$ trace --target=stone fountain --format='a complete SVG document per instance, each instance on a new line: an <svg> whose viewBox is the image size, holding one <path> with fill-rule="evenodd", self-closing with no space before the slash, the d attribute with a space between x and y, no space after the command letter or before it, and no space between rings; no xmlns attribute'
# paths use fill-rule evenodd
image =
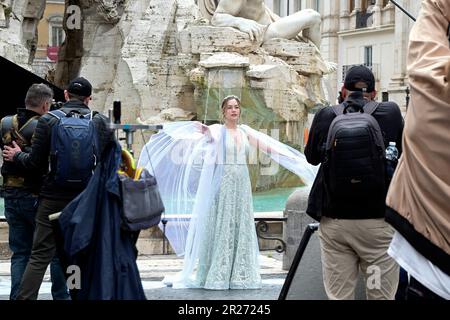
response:
<svg viewBox="0 0 450 320"><path fill-rule="evenodd" d="M215 27L203 16L194 0L144 0L114 1L106 15L104 9L106 1L98 1L85 11L83 44L84 54L81 61L80 74L90 79L95 88L93 104L97 110L107 112L114 100L121 100L123 108L122 120L128 122L153 123L163 121L196 119L211 123L219 121L219 104L223 97L229 94L235 94L241 97L243 114L242 121L254 128L266 130L269 134L276 129L280 140L302 150L304 129L307 121L308 110L318 105L326 104L321 84L325 68L314 44L283 39L272 39L261 44L251 40L247 34L230 27ZM275 178L263 177L254 182L258 189L267 189L275 184L298 185L299 181L282 173ZM140 150L143 142L138 136L135 150Z"/></svg>
<svg viewBox="0 0 450 320"><path fill-rule="evenodd" d="M74 2L80 5L83 23L77 43L66 44L67 48L76 47L82 50L79 70L69 70L67 55L63 53L56 73L80 74L90 79L94 87L92 107L107 114L114 100L122 100L124 122L150 122L169 121L195 118L210 123L218 120L219 103L226 94L240 95L243 105L243 121L256 129L280 129L280 139L299 148L303 149L303 131L309 109L326 103L320 81L326 70L313 44L277 38L263 42L251 41L248 35L235 28L211 26L205 7L210 9L209 0L80 0ZM0 55L28 68L33 56L37 23L42 16L46 1L0 0Z"/></svg>
<svg viewBox="0 0 450 320"><path fill-rule="evenodd" d="M321 84L322 76L329 72L313 43L274 38L263 43L250 40L248 34L231 27L218 27L211 25L207 16L203 16L195 0L80 0L83 25L77 36L75 46L81 50L74 59L80 59L78 73L91 81L94 87L92 104L93 108L106 114L115 100L122 100L122 122L155 124L163 122L195 119L211 123L219 121L219 105L224 96L231 94L240 95L242 102L242 122L271 135L274 131L280 140L300 150L304 148L303 136L309 112L315 106L327 104ZM261 190L277 186L298 186L302 182L283 170L274 176L259 176L253 169L252 178L256 189ZM42 15L41 11L25 18L23 26L18 25L17 21L9 18L8 0L0 0L0 33L9 24L28 30ZM20 55L14 61L24 64L31 45L23 45L23 39L17 40L10 35L10 43L5 50L0 42L1 55L13 56L12 51ZM70 56L67 51L56 70L60 75L70 69ZM134 150L140 150L144 142L137 134ZM152 133L147 132L145 139Z"/></svg>

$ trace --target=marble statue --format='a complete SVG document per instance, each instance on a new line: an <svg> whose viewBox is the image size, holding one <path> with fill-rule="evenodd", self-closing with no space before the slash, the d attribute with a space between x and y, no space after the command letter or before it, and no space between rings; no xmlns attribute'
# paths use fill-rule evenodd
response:
<svg viewBox="0 0 450 320"><path fill-rule="evenodd" d="M319 57L321 56L319 51L321 38L320 23L321 25L321 17L319 13L311 9L304 9L285 17L281 18L275 14L264 4L264 0L199 0L199 7L202 13L211 20L211 25L221 27L233 27L238 29L243 32L248 34L251 40L261 44L271 39L280 38L298 40L306 42L310 41L317 49L317 53ZM330 73L335 71L337 67L335 63L323 61L327 69L324 73Z"/></svg>
<svg viewBox="0 0 450 320"><path fill-rule="evenodd" d="M10 6L9 0L0 0L0 27L5 27L6 25L6 20L5 9Z"/></svg>

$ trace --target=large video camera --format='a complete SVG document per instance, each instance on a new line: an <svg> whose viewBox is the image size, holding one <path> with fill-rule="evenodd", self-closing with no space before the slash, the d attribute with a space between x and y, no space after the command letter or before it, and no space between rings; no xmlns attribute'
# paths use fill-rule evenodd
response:
<svg viewBox="0 0 450 320"><path fill-rule="evenodd" d="M58 109L62 108L62 107L64 103L60 101L58 101L58 102L53 99L52 103L49 110L50 111L58 110Z"/></svg>

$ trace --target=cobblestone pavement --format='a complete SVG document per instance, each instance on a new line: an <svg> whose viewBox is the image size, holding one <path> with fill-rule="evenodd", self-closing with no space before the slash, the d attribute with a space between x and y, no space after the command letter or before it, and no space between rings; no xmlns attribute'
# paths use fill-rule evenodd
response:
<svg viewBox="0 0 450 320"><path fill-rule="evenodd" d="M182 264L182 259L172 255L157 255L139 256L137 261L140 272L143 285L148 300L276 300L278 297L286 276L287 272L282 270L282 254L272 251L263 251L261 254L261 263L262 289L256 290L215 290L193 289L174 289L166 286L161 282L165 275L172 275L181 270ZM7 300L9 297L10 283L10 260L0 260L0 300ZM39 300L47 300L51 299L50 289L51 285L48 269L39 293Z"/></svg>

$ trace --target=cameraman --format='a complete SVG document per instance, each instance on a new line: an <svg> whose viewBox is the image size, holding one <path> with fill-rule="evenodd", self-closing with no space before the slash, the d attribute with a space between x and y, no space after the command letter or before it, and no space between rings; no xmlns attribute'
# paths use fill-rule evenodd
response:
<svg viewBox="0 0 450 320"><path fill-rule="evenodd" d="M2 196L5 200L5 214L9 227L9 245L13 254L11 260L11 283L10 300L15 299L18 292L19 286L31 253L37 208L39 190L45 173L34 170L23 170L16 163L4 161L0 171L3 177L3 184L0 191ZM2 137L0 145L3 150L4 145L11 145L14 140L26 153L31 151L31 139L34 133L39 117L47 112L52 102L53 92L46 84L33 84L28 90L25 100L26 108L19 108L16 115L4 117L0 123ZM69 298L64 274L56 257L51 264L52 294L54 300L65 300Z"/></svg>

